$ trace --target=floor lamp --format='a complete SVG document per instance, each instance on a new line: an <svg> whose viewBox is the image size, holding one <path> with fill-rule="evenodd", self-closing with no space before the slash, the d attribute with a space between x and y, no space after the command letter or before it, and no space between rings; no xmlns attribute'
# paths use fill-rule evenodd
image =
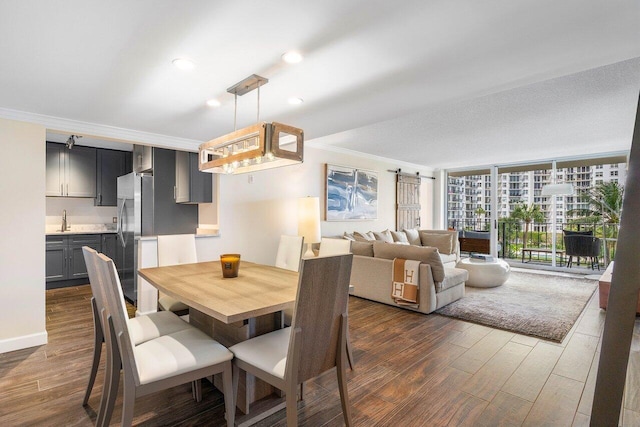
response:
<svg viewBox="0 0 640 427"><path fill-rule="evenodd" d="M320 213L319 208L319 197L306 197L298 199L298 235L303 237L306 248L303 258L309 258L316 257L312 249L312 245L321 241Z"/></svg>

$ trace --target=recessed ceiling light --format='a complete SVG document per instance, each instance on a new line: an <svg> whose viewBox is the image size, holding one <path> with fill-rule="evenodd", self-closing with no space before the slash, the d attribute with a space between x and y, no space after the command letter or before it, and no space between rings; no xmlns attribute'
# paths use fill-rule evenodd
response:
<svg viewBox="0 0 640 427"><path fill-rule="evenodd" d="M206 104L211 107L217 107L221 106L221 102L215 99L210 99L206 101Z"/></svg>
<svg viewBox="0 0 640 427"><path fill-rule="evenodd" d="M290 51L283 54L282 57L283 60L288 63L293 64L301 62L303 58L302 54L296 51Z"/></svg>
<svg viewBox="0 0 640 427"><path fill-rule="evenodd" d="M192 60L184 58L177 58L172 61L173 65L182 70L190 70L194 68L195 66L194 62Z"/></svg>
<svg viewBox="0 0 640 427"><path fill-rule="evenodd" d="M301 98L297 97L292 97L288 99L288 103L292 105L299 105L303 103L305 101Z"/></svg>

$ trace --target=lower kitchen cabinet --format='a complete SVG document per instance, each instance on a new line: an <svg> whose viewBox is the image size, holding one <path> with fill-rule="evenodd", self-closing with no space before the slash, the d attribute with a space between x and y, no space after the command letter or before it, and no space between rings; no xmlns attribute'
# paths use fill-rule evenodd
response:
<svg viewBox="0 0 640 427"><path fill-rule="evenodd" d="M107 250L111 253L115 253L115 234L74 234L72 235L64 235L46 236L46 275L47 289L52 288L76 285L86 283L88 278L87 270L82 249L83 246L88 246L100 252L104 252L103 241Z"/></svg>

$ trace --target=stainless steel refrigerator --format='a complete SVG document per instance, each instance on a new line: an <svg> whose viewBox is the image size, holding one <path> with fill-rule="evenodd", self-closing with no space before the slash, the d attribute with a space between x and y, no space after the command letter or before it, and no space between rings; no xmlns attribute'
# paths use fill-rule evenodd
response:
<svg viewBox="0 0 640 427"><path fill-rule="evenodd" d="M196 232L198 221L198 205L176 203L174 198L175 174L175 151L154 148L153 161L153 175L147 174L130 173L117 178L117 201L118 217L117 221L118 247L118 255L115 262L118 269L125 298L135 304L137 300L137 246L139 237L172 234L188 234Z"/></svg>

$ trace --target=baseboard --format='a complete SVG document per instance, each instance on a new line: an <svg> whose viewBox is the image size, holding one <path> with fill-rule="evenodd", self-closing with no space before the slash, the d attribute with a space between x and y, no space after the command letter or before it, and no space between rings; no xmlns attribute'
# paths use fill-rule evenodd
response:
<svg viewBox="0 0 640 427"><path fill-rule="evenodd" d="M48 335L46 331L43 332L27 335L6 339L0 341L0 354L23 349L42 345L47 344L48 340Z"/></svg>

